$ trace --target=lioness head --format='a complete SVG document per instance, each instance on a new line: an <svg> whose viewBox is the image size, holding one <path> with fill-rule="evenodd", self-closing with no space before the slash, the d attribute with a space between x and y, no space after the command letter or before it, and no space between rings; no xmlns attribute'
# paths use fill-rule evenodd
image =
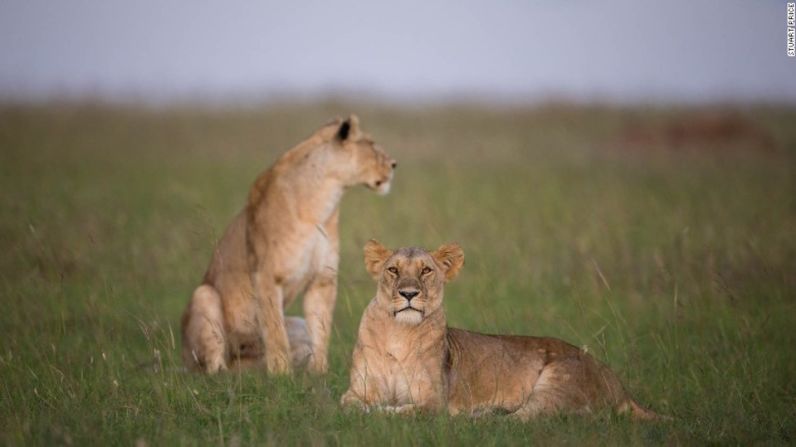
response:
<svg viewBox="0 0 796 447"><path fill-rule="evenodd" d="M343 159L345 168L344 176L347 184L362 184L382 195L389 193L394 171L397 166L397 162L385 152L367 135L362 132L359 126L359 121L356 115L351 115L348 119L339 122L333 141L338 151L337 156Z"/></svg>
<svg viewBox="0 0 796 447"><path fill-rule="evenodd" d="M464 255L460 246L454 243L444 245L431 253L416 247L402 248L392 251L374 240L370 240L364 247L365 268L378 283L376 301L389 311L396 321L411 325L417 325L426 317L439 310L442 304L444 284L456 277L464 262Z"/></svg>

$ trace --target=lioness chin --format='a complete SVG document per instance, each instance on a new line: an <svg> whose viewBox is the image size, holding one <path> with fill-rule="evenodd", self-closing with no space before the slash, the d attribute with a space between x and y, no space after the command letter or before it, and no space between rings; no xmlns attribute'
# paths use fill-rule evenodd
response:
<svg viewBox="0 0 796 447"><path fill-rule="evenodd" d="M579 348L554 338L504 335L489 335L447 327L442 305L444 284L456 277L465 260L462 249L456 244L444 245L432 253L416 248L387 249L376 241L369 241L365 247L365 267L378 283L376 295L368 305L361 320L350 375L350 387L341 399L342 405L400 413L421 410L446 410L453 414L507 413L523 421L541 415L562 412L586 413L601 408L610 407L640 419L657 419L658 415L638 404L624 389L616 375L607 367Z"/></svg>
<svg viewBox="0 0 796 447"><path fill-rule="evenodd" d="M353 115L345 121L338 119L320 128L308 138L289 150L257 178L250 190L247 205L233 220L218 243L201 285L194 292L182 317L182 359L188 369L211 373L230 368L265 366L269 373L288 373L295 367L306 364L310 372L321 373L327 371L327 350L337 289L339 203L347 187L362 184L382 195L389 191L396 163L369 137L360 130L358 118ZM284 316L284 310L303 292L304 319Z"/></svg>

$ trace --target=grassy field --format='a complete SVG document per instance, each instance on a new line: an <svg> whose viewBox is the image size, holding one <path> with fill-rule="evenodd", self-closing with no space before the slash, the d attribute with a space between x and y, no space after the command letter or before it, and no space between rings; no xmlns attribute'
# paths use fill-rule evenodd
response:
<svg viewBox="0 0 796 447"><path fill-rule="evenodd" d="M453 106L410 109L324 103L247 109L147 109L90 105L0 106L0 440L7 444L183 444L442 445L775 443L796 444L796 110L761 107L735 110L732 119L741 122L722 131L677 129L715 116L715 110L549 106L511 109ZM341 269L328 376L272 379L257 371L209 377L179 373L179 316L193 289L199 284L216 239L243 202L252 179L281 153L331 117L356 110L364 126L400 163L391 195L381 198L362 188L352 189L342 202ZM433 247L454 239L465 248L466 267L445 294L449 324L479 331L556 336L584 347L611 365L641 402L676 419L672 423L638 424L607 412L588 417L555 417L524 424L493 416L476 421L451 417L367 415L342 412L336 403L347 385L347 372L358 320L375 289L363 267L360 247L372 236L391 246L414 245Z"/></svg>

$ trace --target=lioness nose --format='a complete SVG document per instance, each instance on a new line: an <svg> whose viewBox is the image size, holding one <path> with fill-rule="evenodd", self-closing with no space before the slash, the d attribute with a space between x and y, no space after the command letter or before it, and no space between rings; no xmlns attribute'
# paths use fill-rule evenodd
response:
<svg viewBox="0 0 796 447"><path fill-rule="evenodd" d="M391 164L391 166L394 170L397 167L397 163L398 162L394 161Z"/></svg>
<svg viewBox="0 0 796 447"><path fill-rule="evenodd" d="M408 300L411 301L411 299L418 295L420 291L413 289L402 289L404 290L399 290L399 294Z"/></svg>

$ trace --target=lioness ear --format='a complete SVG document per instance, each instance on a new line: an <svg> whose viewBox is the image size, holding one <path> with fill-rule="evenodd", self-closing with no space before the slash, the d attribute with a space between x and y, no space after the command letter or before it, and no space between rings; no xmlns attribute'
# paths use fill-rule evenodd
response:
<svg viewBox="0 0 796 447"><path fill-rule="evenodd" d="M432 253L432 256L439 265L444 269L445 273L446 281L452 281L457 275L464 263L464 254L462 249L457 243L450 243L441 246L436 251Z"/></svg>
<svg viewBox="0 0 796 447"><path fill-rule="evenodd" d="M375 281L380 277L383 266L387 259L389 259L393 252L372 238L364 245L364 260L366 269Z"/></svg>
<svg viewBox="0 0 796 447"><path fill-rule="evenodd" d="M352 113L349 118L342 122L340 126L336 135L337 139L341 141L345 141L349 139L354 139L358 137L360 133L358 117Z"/></svg>
<svg viewBox="0 0 796 447"><path fill-rule="evenodd" d="M343 121L340 117L335 117L334 119L330 120L324 124L321 128L317 130L315 135L320 137L322 141L328 141L336 138L340 127Z"/></svg>

